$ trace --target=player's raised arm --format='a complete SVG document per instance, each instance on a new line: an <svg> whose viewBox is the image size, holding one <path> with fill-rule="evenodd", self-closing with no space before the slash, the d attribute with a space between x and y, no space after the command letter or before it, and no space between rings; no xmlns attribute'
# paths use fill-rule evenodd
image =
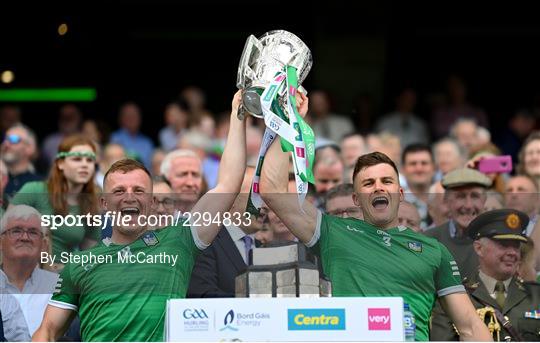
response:
<svg viewBox="0 0 540 343"><path fill-rule="evenodd" d="M272 144L267 153L263 166L261 175L260 186L261 197L265 202L300 241L308 243L312 240L317 223L317 209L310 203L305 201L303 205L303 212L300 208L296 194L287 194L288 175L289 165L289 153L282 151L278 138ZM297 104L300 115L304 115L307 111L308 98L301 93L297 93Z"/></svg>
<svg viewBox="0 0 540 343"><path fill-rule="evenodd" d="M246 167L246 140L245 135L246 123L237 118L237 114L241 99L241 91L237 91L232 102L232 108L230 118L230 126L224 150L219 167L217 186L201 197L192 210L193 214L198 213L207 216L223 218L224 213L228 212L240 190ZM193 223L196 227L199 238L204 244L210 244L218 233L220 226L219 221L215 220L211 225L197 226Z"/></svg>

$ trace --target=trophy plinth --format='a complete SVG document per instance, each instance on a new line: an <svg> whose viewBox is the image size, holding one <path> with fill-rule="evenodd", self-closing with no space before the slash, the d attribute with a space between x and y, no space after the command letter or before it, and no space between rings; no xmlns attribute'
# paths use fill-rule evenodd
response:
<svg viewBox="0 0 540 343"><path fill-rule="evenodd" d="M321 280L315 257L301 243L291 242L271 247L253 249L252 254L254 265L248 267L246 271L235 278L235 289L236 297L312 297L328 296L328 281Z"/></svg>

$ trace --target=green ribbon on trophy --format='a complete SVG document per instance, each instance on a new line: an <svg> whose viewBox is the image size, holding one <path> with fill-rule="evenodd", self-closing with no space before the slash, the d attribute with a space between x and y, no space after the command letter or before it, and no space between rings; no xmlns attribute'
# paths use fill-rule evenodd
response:
<svg viewBox="0 0 540 343"><path fill-rule="evenodd" d="M308 183L314 184L314 180L312 168L314 159L315 145L315 139L313 131L296 110L296 93L298 89L297 70L292 66L286 66L283 71L278 73L270 84L263 92L261 96L261 106L264 116L266 127L259 155L256 171L252 184L248 206L248 211L257 215L263 203L259 193L259 184L262 167L267 150L277 135L281 137L280 141L283 152L292 152L296 188L301 209L306 196L308 188ZM286 104L284 108L279 104L283 102L282 98Z"/></svg>

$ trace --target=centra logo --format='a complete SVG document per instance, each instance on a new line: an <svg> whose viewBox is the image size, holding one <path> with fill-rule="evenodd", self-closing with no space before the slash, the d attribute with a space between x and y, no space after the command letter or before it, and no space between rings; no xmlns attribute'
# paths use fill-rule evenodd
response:
<svg viewBox="0 0 540 343"><path fill-rule="evenodd" d="M288 330L292 331L299 330L345 330L346 326L346 322L345 309L288 309Z"/></svg>

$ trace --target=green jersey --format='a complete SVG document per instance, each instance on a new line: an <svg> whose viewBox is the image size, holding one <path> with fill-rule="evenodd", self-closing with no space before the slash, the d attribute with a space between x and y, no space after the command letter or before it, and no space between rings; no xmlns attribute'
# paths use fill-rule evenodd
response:
<svg viewBox="0 0 540 343"><path fill-rule="evenodd" d="M383 230L357 219L336 217L319 213L314 237L308 245L320 256L325 274L331 278L334 296L401 296L410 307L415 317L417 327L416 340L428 340L429 318L437 296L443 296L458 292L465 292L457 265L448 250L436 240L425 236L405 227L399 227Z"/></svg>
<svg viewBox="0 0 540 343"><path fill-rule="evenodd" d="M118 245L105 241L90 249L69 255L71 260L65 267L61 274L55 291L49 304L58 307L78 311L81 322L81 336L84 341L163 341L163 336L166 301L171 298L185 298L195 259L204 243L195 244L198 239L189 227L174 226L155 231L149 231L129 245Z"/></svg>
<svg viewBox="0 0 540 343"><path fill-rule="evenodd" d="M82 242L87 238L97 241L101 238L101 232L100 228L94 227L87 227L83 225L62 225L50 231L52 237L53 255L57 256L64 252L70 252L78 250ZM14 205L22 204L34 207L43 215L49 216L54 214L54 210L51 206L46 182L37 181L27 182L13 198L10 203ZM77 215L81 213L79 206L69 206L69 214Z"/></svg>

